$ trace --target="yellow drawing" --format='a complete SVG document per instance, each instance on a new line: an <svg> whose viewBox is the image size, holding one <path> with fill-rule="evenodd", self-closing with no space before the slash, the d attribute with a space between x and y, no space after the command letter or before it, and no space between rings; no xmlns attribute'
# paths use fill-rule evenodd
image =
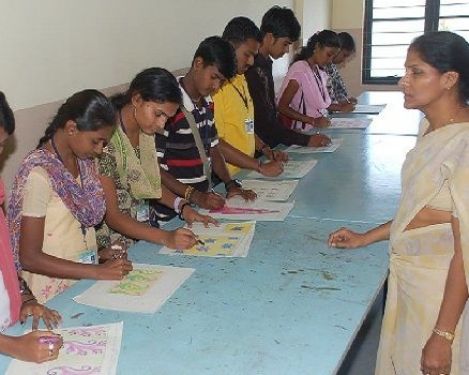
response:
<svg viewBox="0 0 469 375"><path fill-rule="evenodd" d="M146 291L152 287L156 282L163 272L164 271L152 269L136 269L131 271L127 276L116 285L112 287L109 291L109 293L116 294L123 294L133 296L140 296L146 293Z"/></svg>

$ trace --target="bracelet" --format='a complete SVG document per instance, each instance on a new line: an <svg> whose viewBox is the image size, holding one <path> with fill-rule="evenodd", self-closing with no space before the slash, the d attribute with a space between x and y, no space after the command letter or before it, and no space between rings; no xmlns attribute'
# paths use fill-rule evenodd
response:
<svg viewBox="0 0 469 375"><path fill-rule="evenodd" d="M18 276L19 286L21 296L22 295L32 295L32 292L26 282L22 277Z"/></svg>
<svg viewBox="0 0 469 375"><path fill-rule="evenodd" d="M179 206L182 200L183 200L180 196L176 197L173 203L173 208L175 212L179 214L180 210L179 211Z"/></svg>
<svg viewBox="0 0 469 375"><path fill-rule="evenodd" d="M445 331L440 330L436 328L433 328L432 332L437 335L444 338L450 342L451 344L453 341L455 336L453 332Z"/></svg>
<svg viewBox="0 0 469 375"><path fill-rule="evenodd" d="M191 206L189 202L184 202L181 206L180 211L178 215L179 218L184 221L185 220L183 216L183 212L185 207L188 206L190 207Z"/></svg>
<svg viewBox="0 0 469 375"><path fill-rule="evenodd" d="M188 186L185 191L184 195L184 199L189 202L190 202L190 199L192 194L194 190L195 189L191 186Z"/></svg>

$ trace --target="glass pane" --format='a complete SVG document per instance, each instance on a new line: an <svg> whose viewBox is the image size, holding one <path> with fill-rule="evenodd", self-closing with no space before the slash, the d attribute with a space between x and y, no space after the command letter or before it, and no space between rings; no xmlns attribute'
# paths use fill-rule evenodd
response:
<svg viewBox="0 0 469 375"><path fill-rule="evenodd" d="M423 34L423 30L422 32L410 33L372 33L372 45L403 45L407 46L417 37Z"/></svg>
<svg viewBox="0 0 469 375"><path fill-rule="evenodd" d="M439 30L453 31L454 30L469 30L469 20L465 18L444 18L439 20Z"/></svg>
<svg viewBox="0 0 469 375"><path fill-rule="evenodd" d="M387 8L411 6L425 6L425 0L393 0L391 5L389 0L374 0L373 3L373 8Z"/></svg>
<svg viewBox="0 0 469 375"><path fill-rule="evenodd" d="M404 70L405 57L397 57L395 58L372 58L371 61L371 69L374 70L385 69L389 69Z"/></svg>
<svg viewBox="0 0 469 375"><path fill-rule="evenodd" d="M370 74L371 78L386 77L402 77L405 73L403 69L371 69Z"/></svg>
<svg viewBox="0 0 469 375"><path fill-rule="evenodd" d="M397 7L377 8L373 10L373 19L384 19L405 18L416 18L420 17L421 18L425 16L425 6L418 7Z"/></svg>
<svg viewBox="0 0 469 375"><path fill-rule="evenodd" d="M405 59L407 52L408 47L406 46L373 46L371 55L372 59L377 58L394 58Z"/></svg>
<svg viewBox="0 0 469 375"><path fill-rule="evenodd" d="M403 21L374 21L372 29L373 33L378 32L423 32L424 28L424 19L419 20Z"/></svg>
<svg viewBox="0 0 469 375"><path fill-rule="evenodd" d="M466 4L441 5L440 6L440 17L449 16L469 15L469 2L466 2Z"/></svg>

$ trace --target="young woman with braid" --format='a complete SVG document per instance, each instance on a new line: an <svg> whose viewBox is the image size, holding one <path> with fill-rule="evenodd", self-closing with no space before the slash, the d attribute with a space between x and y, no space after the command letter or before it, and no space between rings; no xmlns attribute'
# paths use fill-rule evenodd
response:
<svg viewBox="0 0 469 375"><path fill-rule="evenodd" d="M77 279L90 279L115 280L122 279L132 268L131 263L125 259L111 259L102 264L97 265L97 247L94 226L102 222L106 208L103 191L93 159L101 154L115 129L115 112L113 106L105 96L96 90L84 90L73 95L61 106L40 141L37 149L29 153L23 161L15 178L12 194L9 204L8 215L9 226L12 237L12 247L19 260L23 276L39 301L45 302L71 285Z"/></svg>

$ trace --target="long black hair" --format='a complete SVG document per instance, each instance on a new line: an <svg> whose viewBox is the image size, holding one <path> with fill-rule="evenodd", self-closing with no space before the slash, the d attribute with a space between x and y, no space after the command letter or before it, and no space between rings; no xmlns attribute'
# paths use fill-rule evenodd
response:
<svg viewBox="0 0 469 375"><path fill-rule="evenodd" d="M409 50L413 50L417 52L423 61L435 68L441 73L452 71L459 73L459 77L458 88L461 101L467 103L469 99L469 43L461 36L452 32L446 31L427 32L414 40L409 47Z"/></svg>
<svg viewBox="0 0 469 375"><path fill-rule="evenodd" d="M302 48L299 53L295 55L292 63L302 60L306 60L312 56L313 56L315 49L317 45L321 48L328 47L341 48L340 40L338 36L334 31L328 30L323 30L316 33L308 39L307 45Z"/></svg>
<svg viewBox="0 0 469 375"><path fill-rule="evenodd" d="M15 129L15 120L13 112L9 105L3 92L0 91L0 127L2 127L9 135L13 134L13 133Z"/></svg>
<svg viewBox="0 0 469 375"><path fill-rule="evenodd" d="M95 131L109 126L113 127L116 123L116 116L114 108L105 95L98 91L93 89L87 89L74 94L63 103L45 131L45 135L39 141L38 147L42 146L53 137L57 130L64 127L67 121L71 120L75 122L79 131Z"/></svg>
<svg viewBox="0 0 469 375"><path fill-rule="evenodd" d="M181 106L182 102L182 94L180 90L179 85L175 77L168 71L166 69L153 67L146 69L141 72L132 80L128 89L125 93L118 94L112 97L111 100L117 110L119 110L123 107L131 102L133 94L139 94L144 101L152 101L160 103L167 102L175 103Z"/></svg>

